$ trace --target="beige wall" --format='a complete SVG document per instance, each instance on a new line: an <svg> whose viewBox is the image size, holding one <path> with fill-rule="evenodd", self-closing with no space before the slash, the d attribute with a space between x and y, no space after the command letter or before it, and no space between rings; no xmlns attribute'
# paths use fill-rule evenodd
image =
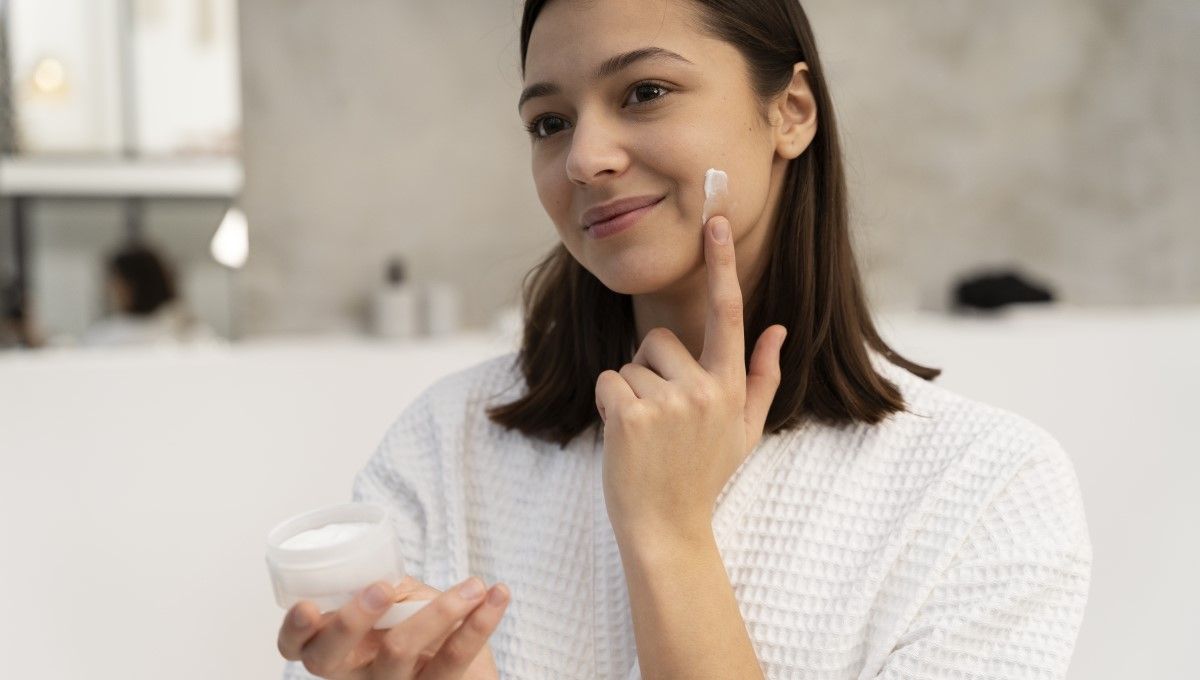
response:
<svg viewBox="0 0 1200 680"><path fill-rule="evenodd" d="M939 308L956 274L979 265L1014 264L1049 282L1063 300L1083 305L1200 302L1200 202L1192 189L1200 184L1200 51L1194 48L1200 14L1194 2L1069 0L1052 3L809 0L806 4L822 50L847 148L857 238L872 298L883 308ZM259 0L241 3L246 207L251 223L251 260L238 279L239 327L252 334L360 327L366 298L391 252L407 255L414 278L448 280L463 291L465 322L476 327L489 323L499 307L517 303L520 278L556 240L529 178L527 144L516 113L519 5L507 0L404 2L397 0L316 1Z"/></svg>

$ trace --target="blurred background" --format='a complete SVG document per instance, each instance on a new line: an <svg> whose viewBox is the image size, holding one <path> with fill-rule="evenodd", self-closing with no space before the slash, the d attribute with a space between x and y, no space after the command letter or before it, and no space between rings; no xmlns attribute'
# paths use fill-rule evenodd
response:
<svg viewBox="0 0 1200 680"><path fill-rule="evenodd" d="M273 643L282 611L275 608L262 555L266 531L292 514L349 498L350 484L392 420L419 391L441 376L517 346L520 279L558 240L530 178L528 142L514 108L520 86L517 0L322 0L0 0L0 546L0 574L10 607L0 626L0 655L12 675L38 677L276 678L283 665ZM881 330L901 354L944 370L940 385L1026 416L1061 439L1079 474L1096 552L1091 596L1071 678L1192 677L1190 612L1200 605L1200 552L1195 533L1200 357L1200 3L1186 0L1063 0L1053 3L805 0L832 90L847 155L856 246Z"/></svg>

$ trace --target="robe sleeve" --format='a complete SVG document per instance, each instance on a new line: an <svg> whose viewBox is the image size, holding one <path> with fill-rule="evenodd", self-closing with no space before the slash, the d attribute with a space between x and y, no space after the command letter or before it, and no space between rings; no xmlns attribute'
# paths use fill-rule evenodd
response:
<svg viewBox="0 0 1200 680"><path fill-rule="evenodd" d="M1077 478L1069 460L1056 440L1049 438L1028 457L983 512L956 555L935 585L875 676L876 680L929 680L949 678L964 680L1060 680L1065 677L1083 617L1090 583L1092 550Z"/></svg>

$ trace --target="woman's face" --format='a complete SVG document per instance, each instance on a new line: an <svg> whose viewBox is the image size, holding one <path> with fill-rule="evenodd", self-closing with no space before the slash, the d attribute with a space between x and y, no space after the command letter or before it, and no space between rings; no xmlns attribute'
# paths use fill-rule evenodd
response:
<svg viewBox="0 0 1200 680"><path fill-rule="evenodd" d="M610 289L627 295L667 291L703 264L702 217L705 170L715 168L728 172L730 201L723 213L731 222L735 242L757 229L769 229L776 178L786 167L786 160L778 157L772 127L763 119L742 55L731 45L701 33L699 7L689 0L607 0L600 2L556 1L544 8L533 29L528 47L521 118L533 127L532 170L539 198L571 254ZM603 238L585 227L587 210L628 198L662 199L628 228ZM607 60L649 47L660 51L611 65Z"/></svg>

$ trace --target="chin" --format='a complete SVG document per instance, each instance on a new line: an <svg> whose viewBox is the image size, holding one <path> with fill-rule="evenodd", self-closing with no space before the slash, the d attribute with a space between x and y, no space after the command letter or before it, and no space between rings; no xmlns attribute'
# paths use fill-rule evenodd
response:
<svg viewBox="0 0 1200 680"><path fill-rule="evenodd" d="M677 267L675 262L668 261L661 257L641 258L625 256L616 261L604 262L594 262L588 269L608 288L617 293L629 295L641 295L658 292L668 289L682 279L686 273L686 267Z"/></svg>

